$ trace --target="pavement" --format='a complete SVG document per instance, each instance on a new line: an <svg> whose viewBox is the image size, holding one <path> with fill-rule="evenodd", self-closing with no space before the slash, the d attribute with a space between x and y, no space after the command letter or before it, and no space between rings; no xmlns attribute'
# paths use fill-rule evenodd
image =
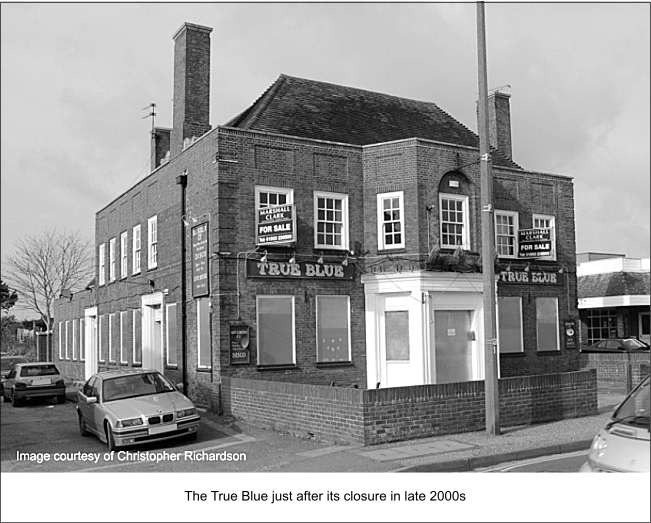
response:
<svg viewBox="0 0 651 523"><path fill-rule="evenodd" d="M252 425L242 420L221 416L208 412L202 412L203 422L224 435L237 438L249 455L249 461L260 463L259 471L290 472L463 472L510 462L589 449L595 435L609 420L613 410L624 398L625 394L609 390L598 390L598 411L596 415L538 424L501 428L499 435L490 435L485 431L464 433L370 446L340 445L292 435ZM68 398L74 401L81 382L68 383Z"/></svg>

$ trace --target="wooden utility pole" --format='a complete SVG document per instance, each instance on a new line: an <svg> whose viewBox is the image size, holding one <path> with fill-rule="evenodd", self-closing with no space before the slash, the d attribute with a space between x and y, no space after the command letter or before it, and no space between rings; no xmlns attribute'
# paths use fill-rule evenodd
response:
<svg viewBox="0 0 651 523"><path fill-rule="evenodd" d="M489 138L486 48L484 6L484 2L477 2L479 99L478 118L480 149L481 209L482 247L481 251L482 259L484 322L485 386L486 432L492 435L500 435L499 410L499 402L497 354L498 348L497 344L495 311L496 307L496 284L494 272L494 210L492 202L492 169Z"/></svg>

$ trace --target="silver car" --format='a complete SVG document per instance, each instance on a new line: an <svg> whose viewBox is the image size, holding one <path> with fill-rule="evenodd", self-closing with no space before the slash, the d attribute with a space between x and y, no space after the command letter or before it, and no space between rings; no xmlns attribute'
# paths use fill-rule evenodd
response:
<svg viewBox="0 0 651 523"><path fill-rule="evenodd" d="M78 393L77 413L80 433L84 437L93 434L106 444L111 451L121 447L132 446L183 437L194 440L198 435L200 415L192 401L180 392L158 370L130 369L100 372L90 377Z"/></svg>
<svg viewBox="0 0 651 523"><path fill-rule="evenodd" d="M595 437L592 444L587 462L581 467L580 472L650 472L651 449L650 436L650 378L648 375L627 397L615 410L609 423Z"/></svg>
<svg viewBox="0 0 651 523"><path fill-rule="evenodd" d="M66 388L64 379L55 364L51 362L22 362L14 364L3 383L2 392L4 402L12 402L14 407L21 405L24 401L36 398L56 398L60 405L66 402Z"/></svg>

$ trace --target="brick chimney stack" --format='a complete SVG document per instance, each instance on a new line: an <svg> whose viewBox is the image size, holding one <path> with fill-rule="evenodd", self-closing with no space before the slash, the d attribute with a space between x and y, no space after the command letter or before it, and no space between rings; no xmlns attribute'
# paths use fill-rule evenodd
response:
<svg viewBox="0 0 651 523"><path fill-rule="evenodd" d="M511 127L509 94L496 91L488 97L489 142L491 146L501 151L508 159L512 159Z"/></svg>
<svg viewBox="0 0 651 523"><path fill-rule="evenodd" d="M174 87L173 110L173 125L170 142L170 157L174 158L183 151L185 139L198 138L211 129L209 122L210 94L210 38L211 28L185 22L173 37L175 43L174 58Z"/></svg>

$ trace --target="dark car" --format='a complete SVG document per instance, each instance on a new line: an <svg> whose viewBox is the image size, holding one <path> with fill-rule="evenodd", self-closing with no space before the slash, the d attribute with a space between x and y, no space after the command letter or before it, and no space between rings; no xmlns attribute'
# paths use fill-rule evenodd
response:
<svg viewBox="0 0 651 523"><path fill-rule="evenodd" d="M599 341L583 349L582 352L603 353L616 353L639 352L649 352L649 345L646 344L635 338L613 338Z"/></svg>

